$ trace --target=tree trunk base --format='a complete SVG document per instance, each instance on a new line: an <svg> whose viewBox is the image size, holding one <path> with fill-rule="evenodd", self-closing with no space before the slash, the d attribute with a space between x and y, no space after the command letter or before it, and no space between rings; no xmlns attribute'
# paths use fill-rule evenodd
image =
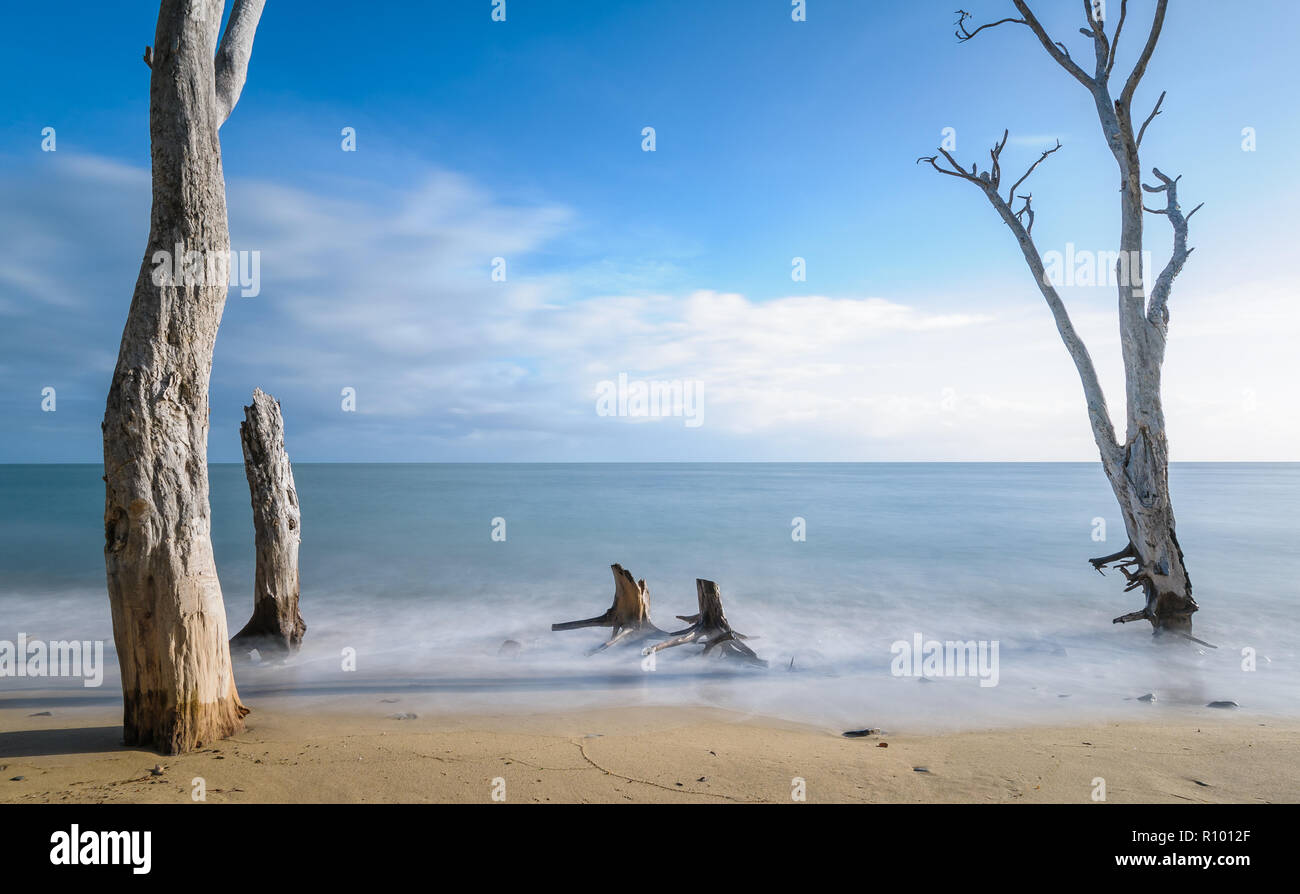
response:
<svg viewBox="0 0 1300 894"><path fill-rule="evenodd" d="M1146 604L1142 609L1114 618L1112 623L1118 624L1146 620L1150 622L1155 634L1170 632L1209 645L1191 636L1192 624L1191 617L1199 608L1190 591L1190 582L1186 586L1186 592L1180 593L1161 585L1163 576L1142 561L1131 542L1124 549L1109 555L1088 560L1102 575L1107 567L1117 568L1127 580L1124 593L1141 589L1146 598Z"/></svg>
<svg viewBox="0 0 1300 894"><path fill-rule="evenodd" d="M216 702L177 707L166 704L164 694L157 692L133 693L125 696L123 745L148 747L168 755L184 753L243 731L245 727L244 718L251 712L239 700L232 683L231 694Z"/></svg>
<svg viewBox="0 0 1300 894"><path fill-rule="evenodd" d="M299 649L306 627L299 616L295 630L288 633L281 632L275 624L270 625L259 620L255 612L254 618L247 623L230 641L233 658L237 652L245 654L255 649L264 657L287 658ZM268 625L274 629L268 630Z"/></svg>
<svg viewBox="0 0 1300 894"><path fill-rule="evenodd" d="M586 619L552 624L552 631L576 629L590 627L612 627L612 636L593 652L600 652L619 642L631 641L662 632L649 620L649 592L644 580L636 581L631 574L618 563L611 565L616 588L613 604L603 615Z"/></svg>
<svg viewBox="0 0 1300 894"><path fill-rule="evenodd" d="M704 644L703 656L717 648L723 656L732 655L761 666L767 666L767 662L761 659L743 642L747 637L734 631L725 617L718 587L715 582L697 578L697 596L699 613L691 616L677 616L682 620L690 623L689 627L669 634L672 638L642 650L647 655L667 648L694 643Z"/></svg>

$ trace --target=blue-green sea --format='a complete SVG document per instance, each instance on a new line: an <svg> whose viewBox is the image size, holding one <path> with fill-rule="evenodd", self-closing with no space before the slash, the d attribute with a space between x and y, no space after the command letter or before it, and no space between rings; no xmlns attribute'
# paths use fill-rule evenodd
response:
<svg viewBox="0 0 1300 894"><path fill-rule="evenodd" d="M1123 545L1122 523L1101 471L1095 464L534 464L298 465L294 468L302 511L301 610L309 627L302 652L288 663L239 664L236 677L244 700L305 693L342 699L402 692L403 703L434 711L543 711L597 705L702 704L834 726L955 726L1064 720L1084 714L1120 717L1202 709L1211 700L1235 700L1245 711L1296 714L1300 651L1300 464L1177 464L1171 474L1178 528L1200 605L1194 633L1217 648L1153 637L1147 624L1112 625L1111 618L1141 607L1115 574L1099 575L1085 560ZM0 638L106 640L109 670L102 688L83 691L78 680L0 678L0 699L18 697L32 687L78 689L86 698L119 699L102 554L103 471L94 465L0 465ZM691 647L662 651L649 671L635 646L589 654L603 639L600 629L550 632L551 622L599 615L612 602L614 561L649 583L653 621L670 630L695 611L695 578L718 582L730 622L769 665L764 669L702 657ZM230 630L239 630L251 612L254 553L248 490L241 465L210 468L214 544ZM938 675L929 683L895 673L893 643L924 640L997 642L998 685L981 687L975 677ZM344 670L346 649L355 654L355 670ZM502 655L506 639L521 645Z"/></svg>

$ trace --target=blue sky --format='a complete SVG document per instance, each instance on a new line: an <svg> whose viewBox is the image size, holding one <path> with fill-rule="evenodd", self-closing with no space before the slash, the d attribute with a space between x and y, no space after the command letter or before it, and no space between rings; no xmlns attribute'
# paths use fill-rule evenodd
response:
<svg viewBox="0 0 1300 894"><path fill-rule="evenodd" d="M1002 27L960 46L953 37L953 4L807 0L807 22L791 22L789 0L507 0L507 21L492 22L490 0L307 6L268 0L240 105L221 131L234 248L261 252L262 293L228 300L213 370L211 460L237 461L240 409L257 385L280 397L297 461L890 460L1093 460L1077 379L1014 243L975 189L915 166L954 127L959 159L982 162L1005 126L1013 133L1003 166L1018 169L1059 137L1065 146L1032 179L1040 249L1113 250L1117 227L1116 175L1083 90L1049 60L1025 28ZM148 227L148 71L139 57L152 38L156 5L75 3L73 11L28 5L8 11L0 61L0 461L98 461L103 401ZM1183 203L1207 202L1192 224L1195 253L1175 291L1166 394L1175 459L1300 459L1291 211L1300 191L1288 149L1300 142L1293 102L1295 6L1178 1L1136 104L1171 91L1143 146L1144 162L1181 175ZM704 424L597 416L596 386L619 375L701 382ZM1076 287L1064 293L1098 363L1117 413L1121 396L1112 289ZM1078 3L1038 2L1041 18L1082 59ZM1121 68L1130 63L1154 4L1133 0ZM1148 219L1148 245L1161 265L1170 239L1162 218ZM980 21L1012 14L1003 0L970 0ZM341 412L341 388L357 389L357 413ZM41 129L56 127L57 152L41 152ZM357 152L341 151L341 128L356 128ZM57 411L42 412L41 388L56 387ZM491 258L506 258L507 281L490 280ZM793 257L806 258L807 281L790 280ZM644 126L656 128L656 152L641 151ZM1255 128L1257 151L1242 151L1242 128Z"/></svg>

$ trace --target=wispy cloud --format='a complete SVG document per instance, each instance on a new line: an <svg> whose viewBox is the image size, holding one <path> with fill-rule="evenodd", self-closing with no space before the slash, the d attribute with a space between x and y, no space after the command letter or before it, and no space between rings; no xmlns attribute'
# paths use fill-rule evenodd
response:
<svg viewBox="0 0 1300 894"><path fill-rule="evenodd" d="M456 173L433 169L408 189L345 198L236 178L228 185L234 248L261 251L262 294L228 301L213 374L212 457L237 460L237 415L256 384L282 399L295 457L314 460L1085 459L1093 456L1073 370L1031 288L987 308L944 309L942 301L915 305L894 297L797 295L762 301L720 289L604 291L601 286L654 282L655 264L631 258L632 280L619 281L623 263L612 256L590 268L558 273L538 263L553 242L575 232L596 239L574 210L559 204L511 205ZM147 230L148 172L103 159L60 155L57 163L0 177L0 320L6 425L0 459L94 459L103 397ZM1240 423L1263 402L1285 400L1272 354L1240 358L1259 333L1249 326L1222 326L1206 301L1180 305L1168 380L1171 423L1186 451L1204 455L1233 449L1233 439L1215 428ZM621 373L641 379L699 381L705 400L704 426L602 417L595 413L596 384ZM1090 341L1114 397L1121 398L1110 300L1078 299L1075 320ZM1214 387L1214 369L1197 364L1236 353L1258 387ZM1296 315L1259 286L1251 294L1279 340L1296 329ZM53 420L39 413L38 390L49 383L70 397ZM358 412L343 413L339 393L355 388ZM505 281L493 280L493 258L505 258ZM1297 435L1295 421L1279 422L1278 438Z"/></svg>

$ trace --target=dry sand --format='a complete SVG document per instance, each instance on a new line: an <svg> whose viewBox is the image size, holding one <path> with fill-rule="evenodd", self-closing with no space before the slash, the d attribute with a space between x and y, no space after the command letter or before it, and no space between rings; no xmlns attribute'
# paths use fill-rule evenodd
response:
<svg viewBox="0 0 1300 894"><path fill-rule="evenodd" d="M1037 727L936 734L897 732L850 740L833 731L707 709L628 708L534 715L390 717L402 711L402 703L365 697L342 708L304 703L257 705L245 733L177 758L121 746L118 710L103 704L67 704L52 695L49 716L39 716L26 692L20 708L0 697L0 802L190 802L195 777L203 778L208 802L490 802L502 786L507 802L791 802L797 778L804 780L807 802L1091 802L1097 776L1105 779L1107 802L1298 802L1300 792L1300 722L1214 710L1184 713L1176 721L1107 723L1073 727Z"/></svg>

